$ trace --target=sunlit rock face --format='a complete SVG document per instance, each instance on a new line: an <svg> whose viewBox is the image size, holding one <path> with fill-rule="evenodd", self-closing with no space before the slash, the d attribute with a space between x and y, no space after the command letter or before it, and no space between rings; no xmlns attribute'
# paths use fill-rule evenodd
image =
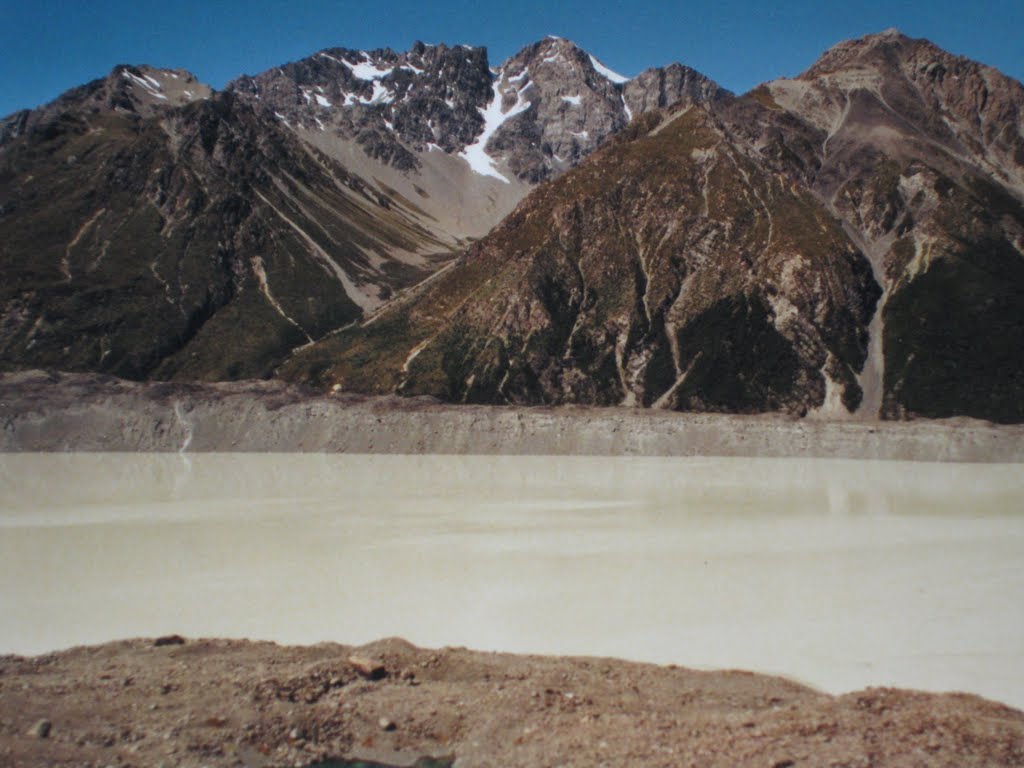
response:
<svg viewBox="0 0 1024 768"><path fill-rule="evenodd" d="M485 47L414 44L409 51L328 49L300 61L234 80L227 88L244 99L272 111L276 119L307 130L336 134L356 141L369 155L407 171L422 167L418 155L431 149L464 159L477 173L498 178L514 177L531 184L556 176L575 165L612 133L624 127L634 115L682 100L712 101L727 93L701 74L680 65L648 70L633 80L617 74L571 41L551 36L525 48L501 64L490 62Z"/></svg>
<svg viewBox="0 0 1024 768"><path fill-rule="evenodd" d="M872 332L875 340L868 366L871 407L886 417L971 415L1002 421L1024 421L1024 236L1024 87L996 70L946 52L932 44L890 31L837 45L797 79L771 82L754 94L773 110L798 119L809 132L802 150L776 156L779 164L804 180L829 211L839 217L873 264L875 276L885 292Z"/></svg>

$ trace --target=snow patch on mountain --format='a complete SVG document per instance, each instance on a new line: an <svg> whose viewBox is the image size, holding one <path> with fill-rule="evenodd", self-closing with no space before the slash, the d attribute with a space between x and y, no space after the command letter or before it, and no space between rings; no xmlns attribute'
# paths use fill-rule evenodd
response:
<svg viewBox="0 0 1024 768"><path fill-rule="evenodd" d="M345 64L352 72L356 78L369 81L373 81L381 79L388 76L394 71L394 67L382 68L371 59L367 53L363 52L364 61L355 64L342 60L341 63Z"/></svg>
<svg viewBox="0 0 1024 768"><path fill-rule="evenodd" d="M615 72L604 65L592 55L588 54L589 60L596 71L614 84L622 84L627 82L631 79Z"/></svg>
<svg viewBox="0 0 1024 768"><path fill-rule="evenodd" d="M162 93L162 87L160 83L152 77L145 75L141 77L135 75L126 70L121 73L123 77L143 88L149 94L157 99L167 100L167 96Z"/></svg>
<svg viewBox="0 0 1024 768"><path fill-rule="evenodd" d="M505 183L511 182L497 170L493 160L485 151L487 143L494 134L506 121L530 108L531 103L522 96L532 83L517 91L517 103L506 112L502 112L502 97L500 81L495 80L493 87L493 94L487 108L478 108L484 120L484 128L474 143L468 146L458 156L464 159L477 174L496 178Z"/></svg>
<svg viewBox="0 0 1024 768"><path fill-rule="evenodd" d="M388 104L394 101L395 95L385 86L378 81L373 81L373 92L369 98L362 97L354 94L347 94L344 103L347 107L356 104L369 105Z"/></svg>

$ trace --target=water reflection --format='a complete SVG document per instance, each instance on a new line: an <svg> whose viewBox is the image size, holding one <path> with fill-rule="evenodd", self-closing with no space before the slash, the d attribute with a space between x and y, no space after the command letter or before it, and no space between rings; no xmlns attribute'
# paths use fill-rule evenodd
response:
<svg viewBox="0 0 1024 768"><path fill-rule="evenodd" d="M52 454L0 456L0 651L34 652L133 635L184 634L258 637L288 642L361 641L397 634L423 645L464 645L505 650L606 655L691 665L745 667L788 674L836 691L888 683L936 689L963 688L1024 705L1024 474L1017 465L964 465L830 460L538 457L280 455Z"/></svg>
<svg viewBox="0 0 1024 768"><path fill-rule="evenodd" d="M196 500L273 504L276 499L373 503L398 498L435 501L536 504L547 508L640 505L686 512L765 516L828 512L833 515L909 515L1011 514L1021 511L1024 480L1020 465L935 463L792 459L431 456L361 456L314 454L11 454L0 457L0 525L45 524L49 514L72 509L75 523L100 522L105 518L99 507L116 507L121 513L151 520L153 509L133 506ZM95 506L98 517L79 517L79 510ZM252 511L240 505L236 512L243 516Z"/></svg>

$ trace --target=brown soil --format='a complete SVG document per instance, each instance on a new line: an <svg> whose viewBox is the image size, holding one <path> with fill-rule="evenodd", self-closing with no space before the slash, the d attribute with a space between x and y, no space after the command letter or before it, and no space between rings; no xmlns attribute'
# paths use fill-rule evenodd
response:
<svg viewBox="0 0 1024 768"><path fill-rule="evenodd" d="M557 658L480 653L463 649L423 650L395 638L356 649L332 644L296 648L242 641L204 640L158 644L152 640L132 640L31 658L0 656L0 765L11 766L305 766L327 758L364 759L403 767L426 757L454 759L456 766L832 766L1024 766L1024 712L965 694L930 694L876 688L835 698L782 679L735 671L705 672L594 658Z"/></svg>

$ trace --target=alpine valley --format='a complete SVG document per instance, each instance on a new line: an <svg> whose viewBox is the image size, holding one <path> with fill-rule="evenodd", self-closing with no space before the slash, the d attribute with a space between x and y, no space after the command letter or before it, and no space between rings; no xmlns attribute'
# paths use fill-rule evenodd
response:
<svg viewBox="0 0 1024 768"><path fill-rule="evenodd" d="M1001 422L1024 422L1024 86L995 70L891 30L834 46L799 77L768 82L740 97L680 63L622 78L568 40L547 37L493 68L484 48L415 44L409 51L328 49L212 91L185 71L126 65L41 107L0 120L0 371L39 368L150 380L213 381L275 377L336 391L429 396L456 403L614 405L732 413L769 412L862 420L965 416Z"/></svg>

